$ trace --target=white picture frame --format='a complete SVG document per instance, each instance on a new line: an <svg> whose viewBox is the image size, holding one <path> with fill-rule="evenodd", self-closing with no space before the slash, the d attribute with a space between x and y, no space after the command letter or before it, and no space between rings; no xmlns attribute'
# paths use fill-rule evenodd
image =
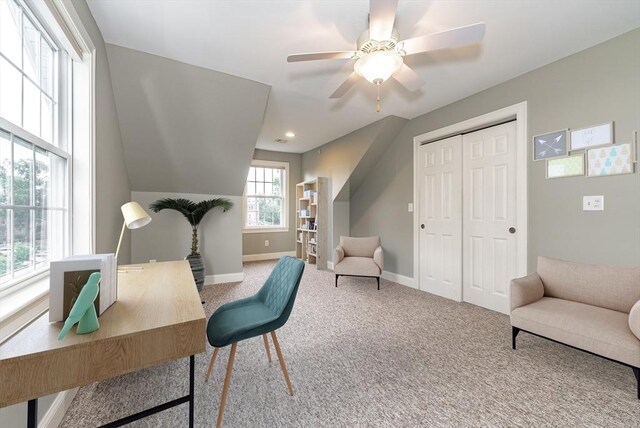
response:
<svg viewBox="0 0 640 428"><path fill-rule="evenodd" d="M571 131L571 135L570 144L571 150L580 150L594 147L610 145L614 143L613 125L613 121L607 123L574 130Z"/></svg>

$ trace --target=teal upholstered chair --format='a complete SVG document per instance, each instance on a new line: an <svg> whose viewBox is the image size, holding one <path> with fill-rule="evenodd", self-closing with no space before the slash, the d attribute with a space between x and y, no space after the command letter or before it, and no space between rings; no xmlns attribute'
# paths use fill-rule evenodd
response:
<svg viewBox="0 0 640 428"><path fill-rule="evenodd" d="M208 342L215 348L204 381L208 381L211 371L220 348L231 345L231 347L218 414L217 427L221 426L237 345L240 341L262 335L269 363L271 359L267 334L270 333L273 341L289 393L293 396L293 390L275 331L286 323L290 315L305 266L303 261L290 257L282 257L261 289L253 296L224 304L213 313L208 322L207 329Z"/></svg>

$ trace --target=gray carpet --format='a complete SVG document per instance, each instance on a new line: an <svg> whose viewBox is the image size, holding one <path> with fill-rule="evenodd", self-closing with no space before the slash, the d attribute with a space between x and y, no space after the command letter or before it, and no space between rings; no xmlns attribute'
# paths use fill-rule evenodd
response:
<svg viewBox="0 0 640 428"><path fill-rule="evenodd" d="M640 427L640 401L635 398L635 381L631 369L525 333L520 334L518 351L510 349L510 326L508 317L473 305L457 303L383 280L379 292L373 279L341 278L339 288L334 288L332 272L316 271L314 266L307 266L291 318L278 334L295 391L295 396L289 397L277 360L268 365L261 338L239 343L224 421L226 427L413 427L418 426L495 427L534 426L575 427ZM99 425L183 395L188 391L188 358L81 388L61 425L65 427L87 427ZM207 352L196 357L196 427L214 426L229 349L221 350L211 381L205 385L204 374L213 349L207 346ZM206 286L203 292L208 316L222 303L254 293L267 277L276 262L245 263L245 281L238 283ZM131 425L143 427L186 427L188 405L182 405Z"/></svg>

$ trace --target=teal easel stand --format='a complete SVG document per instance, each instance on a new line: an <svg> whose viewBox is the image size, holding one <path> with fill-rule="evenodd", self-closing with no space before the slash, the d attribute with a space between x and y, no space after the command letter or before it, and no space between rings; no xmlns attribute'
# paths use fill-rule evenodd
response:
<svg viewBox="0 0 640 428"><path fill-rule="evenodd" d="M98 295L99 291L99 283L101 279L101 274L97 272L93 272L90 276L87 282L81 290L77 299L71 310L59 335L57 340L62 340L76 323L79 323L75 334L86 334L95 331L100 327L95 307L94 302Z"/></svg>

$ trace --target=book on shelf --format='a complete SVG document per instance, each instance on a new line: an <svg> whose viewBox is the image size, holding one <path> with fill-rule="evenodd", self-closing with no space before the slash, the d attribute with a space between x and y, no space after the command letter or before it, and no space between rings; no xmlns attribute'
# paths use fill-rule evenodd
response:
<svg viewBox="0 0 640 428"><path fill-rule="evenodd" d="M50 263L49 322L57 322L66 320L73 305L83 287L92 273L101 272L101 277L99 294L94 303L96 307L96 312L100 315L110 307L117 299L117 262L113 254L96 254L94 255L81 255L68 257L58 261L54 261Z"/></svg>

